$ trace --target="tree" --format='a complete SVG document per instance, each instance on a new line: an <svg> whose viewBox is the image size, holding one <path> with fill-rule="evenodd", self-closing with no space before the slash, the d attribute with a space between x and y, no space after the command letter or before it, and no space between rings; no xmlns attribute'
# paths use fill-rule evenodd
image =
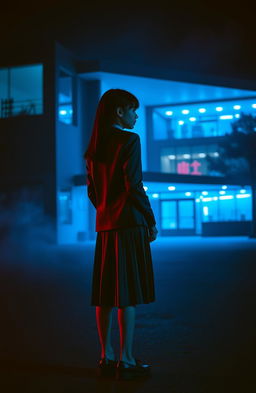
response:
<svg viewBox="0 0 256 393"><path fill-rule="evenodd" d="M208 156L206 157L209 169L230 177L230 178L237 179L244 179L243 183L249 183L251 188L252 212L251 238L256 238L256 118L250 114L245 114L242 112L239 119L231 123L232 131L230 134L226 134L218 144L219 146L219 156L217 159Z"/></svg>

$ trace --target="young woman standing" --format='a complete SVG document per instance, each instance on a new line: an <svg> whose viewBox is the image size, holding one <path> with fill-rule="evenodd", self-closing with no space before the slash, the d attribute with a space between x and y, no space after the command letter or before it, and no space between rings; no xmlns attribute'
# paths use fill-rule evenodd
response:
<svg viewBox="0 0 256 393"><path fill-rule="evenodd" d="M136 304L146 304L155 301L154 277L151 254L150 243L156 239L157 233L155 218L148 198L143 187L142 178L141 151L140 138L138 134L127 130L133 128L138 117L136 111L139 106L139 100L128 91L119 89L110 89L104 93L98 104L92 133L89 145L84 155L87 172L87 186L88 196L96 209L96 230L97 234L94 259L91 296L91 305L96 307L96 318L99 337L101 345L101 358L99 362L99 369L106 372L117 370L119 376L132 376L143 375L149 366L133 356L132 347L135 322L135 310ZM111 335L112 313L114 307L118 307L118 320L120 332L120 360L116 360L111 343Z"/></svg>

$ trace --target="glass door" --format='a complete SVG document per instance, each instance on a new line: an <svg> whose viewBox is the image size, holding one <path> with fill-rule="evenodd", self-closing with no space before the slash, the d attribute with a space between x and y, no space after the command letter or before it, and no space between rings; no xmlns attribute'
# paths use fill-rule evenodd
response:
<svg viewBox="0 0 256 393"><path fill-rule="evenodd" d="M183 199L175 200L161 200L161 235L165 236L174 235L191 235L195 234L195 222L196 224L195 215L195 199Z"/></svg>

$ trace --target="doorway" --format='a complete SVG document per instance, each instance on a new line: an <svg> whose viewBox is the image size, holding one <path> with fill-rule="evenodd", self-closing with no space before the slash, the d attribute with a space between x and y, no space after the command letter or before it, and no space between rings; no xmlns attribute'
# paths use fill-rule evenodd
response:
<svg viewBox="0 0 256 393"><path fill-rule="evenodd" d="M169 199L160 201L161 231L161 236L166 236L175 235L173 236L182 235L196 235L196 218L195 199Z"/></svg>

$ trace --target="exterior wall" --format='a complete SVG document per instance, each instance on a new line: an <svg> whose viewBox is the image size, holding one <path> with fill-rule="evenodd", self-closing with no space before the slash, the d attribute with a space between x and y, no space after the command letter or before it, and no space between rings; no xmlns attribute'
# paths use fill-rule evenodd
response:
<svg viewBox="0 0 256 393"><path fill-rule="evenodd" d="M43 64L43 115L36 115L20 116L0 119L1 136L2 140L1 146L0 163L1 187L2 192L15 189L18 194L24 188L27 190L28 200L30 200L29 193L31 188L31 200L38 205L44 203L39 209L43 208L43 212L49 219L55 233L56 210L55 195L56 191L55 186L55 116L54 83L53 61L54 49L51 44L46 49L38 53L24 55L22 64ZM15 59L7 65L4 61L0 66L5 67L19 66L20 64ZM37 187L40 194L34 201L32 188Z"/></svg>
<svg viewBox="0 0 256 393"><path fill-rule="evenodd" d="M96 109L100 95L100 81L96 80L91 80L87 81L79 77L76 72L76 60L70 52L58 44L56 47L56 55L55 76L57 81L55 94L56 98L56 163L57 185L58 228L58 243L75 243L79 241L90 240L95 239L95 209L88 201L86 181L86 169L83 155L89 143L92 128ZM66 124L59 120L58 111L59 80L60 70L72 76L74 82L73 91L73 107L74 115L73 124ZM80 174L84 174L84 183L79 187L73 187L73 176Z"/></svg>

